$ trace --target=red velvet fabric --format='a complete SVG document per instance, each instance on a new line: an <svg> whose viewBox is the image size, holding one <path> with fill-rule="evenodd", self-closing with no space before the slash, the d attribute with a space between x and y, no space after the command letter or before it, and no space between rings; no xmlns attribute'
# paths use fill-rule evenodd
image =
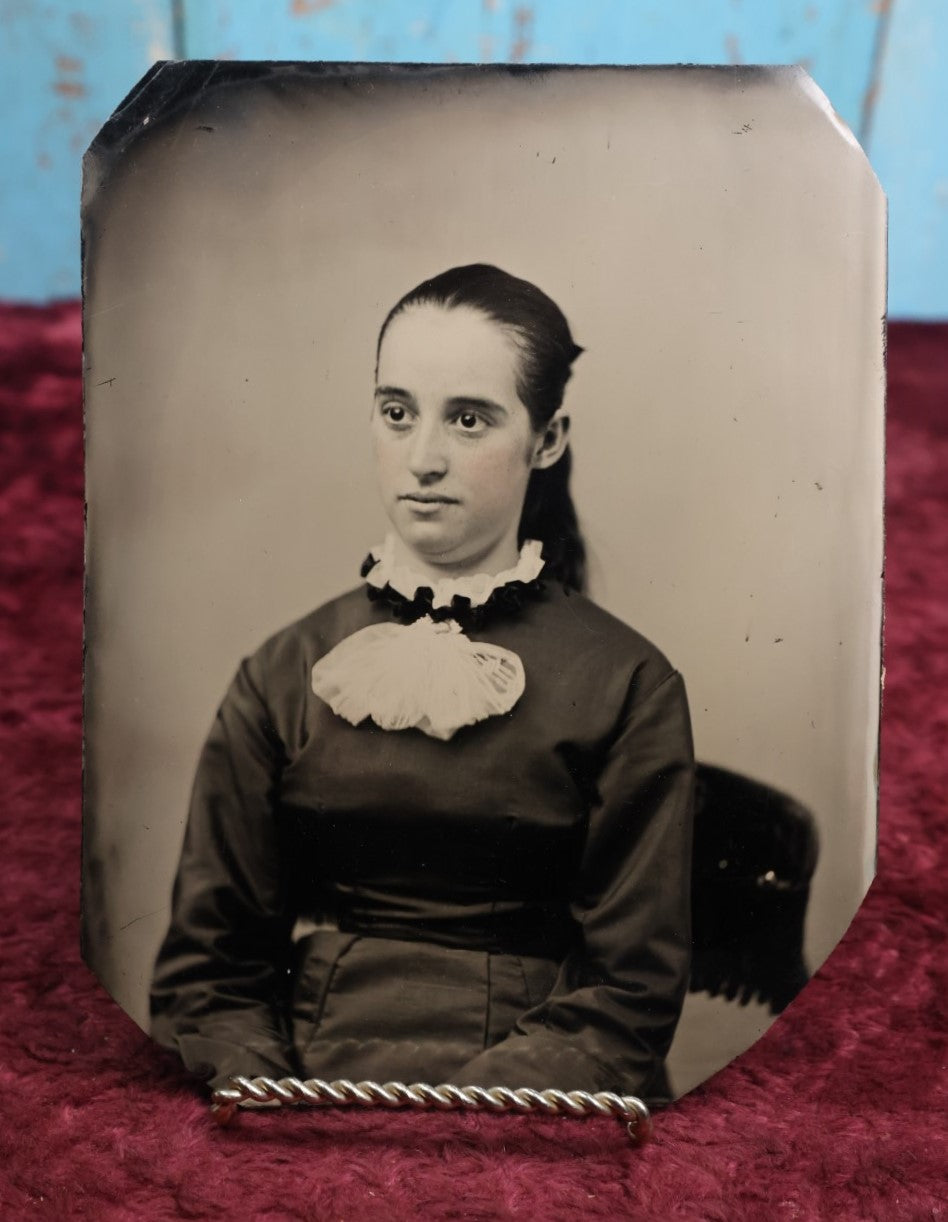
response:
<svg viewBox="0 0 948 1222"><path fill-rule="evenodd" d="M948 326L895 324L890 331L890 367L887 679L883 740L879 877L841 946L776 1026L745 1056L657 1119L655 1143L635 1151L617 1121L530 1120L518 1117L297 1111L243 1116L230 1130L216 1127L197 1088L113 1004L80 961L78 948L82 531L79 307L67 304L44 309L0 307L0 491L2 586L0 750L4 761L0 866L0 1202L3 1217L357 1219L443 1218L922 1219L948 1217L945 1042L948 969L945 941L948 810L945 775L948 600Z"/></svg>

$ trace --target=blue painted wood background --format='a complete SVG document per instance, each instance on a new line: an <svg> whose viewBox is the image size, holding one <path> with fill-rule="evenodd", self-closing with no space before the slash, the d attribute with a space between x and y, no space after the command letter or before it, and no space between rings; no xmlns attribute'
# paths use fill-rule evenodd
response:
<svg viewBox="0 0 948 1222"><path fill-rule="evenodd" d="M0 297L34 302L79 292L78 209L81 153L111 110L156 58L202 58L619 63L799 63L805 65L867 150L890 199L890 313L893 317L948 318L948 3L941 0L618 0L399 0L0 0L0 129L4 136L0 168Z"/></svg>

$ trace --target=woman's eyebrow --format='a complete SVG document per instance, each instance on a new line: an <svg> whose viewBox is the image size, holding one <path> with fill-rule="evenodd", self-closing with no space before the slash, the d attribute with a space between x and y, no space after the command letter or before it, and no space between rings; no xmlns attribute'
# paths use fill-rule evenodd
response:
<svg viewBox="0 0 948 1222"><path fill-rule="evenodd" d="M376 398L385 397L390 397L401 398L409 401L413 398L409 391L393 386L377 386L374 393Z"/></svg>

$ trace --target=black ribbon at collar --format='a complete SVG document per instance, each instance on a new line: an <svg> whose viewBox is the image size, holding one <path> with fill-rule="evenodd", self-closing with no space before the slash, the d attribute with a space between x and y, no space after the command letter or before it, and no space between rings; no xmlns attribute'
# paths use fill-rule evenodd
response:
<svg viewBox="0 0 948 1222"><path fill-rule="evenodd" d="M385 603L400 622L410 623L429 615L434 621L455 620L466 630L480 630L488 621L517 615L529 600L541 597L546 589L541 575L530 581L513 580L495 589L483 604L472 606L469 597L455 595L447 606L433 607L434 592L431 587L419 586L410 600L387 583L381 587L366 584L366 591L370 600ZM361 566L360 575L365 579L378 562L370 552Z"/></svg>

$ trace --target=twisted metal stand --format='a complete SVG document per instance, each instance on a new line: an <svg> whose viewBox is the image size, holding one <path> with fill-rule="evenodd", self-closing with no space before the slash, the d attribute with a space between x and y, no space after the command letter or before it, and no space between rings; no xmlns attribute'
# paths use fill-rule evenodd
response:
<svg viewBox="0 0 948 1222"><path fill-rule="evenodd" d="M238 1076L212 1093L212 1112L221 1125L230 1123L239 1107L299 1105L346 1107L350 1106L500 1112L538 1113L580 1118L593 1115L614 1117L625 1122L630 1137L636 1145L644 1144L652 1135L651 1114L643 1101L634 1096L622 1096L609 1092L589 1093L582 1091L538 1090L522 1088L413 1084L390 1082L382 1084L372 1081L353 1082L345 1079L329 1082L318 1079L302 1080L290 1077L277 1080L264 1077L250 1078Z"/></svg>

